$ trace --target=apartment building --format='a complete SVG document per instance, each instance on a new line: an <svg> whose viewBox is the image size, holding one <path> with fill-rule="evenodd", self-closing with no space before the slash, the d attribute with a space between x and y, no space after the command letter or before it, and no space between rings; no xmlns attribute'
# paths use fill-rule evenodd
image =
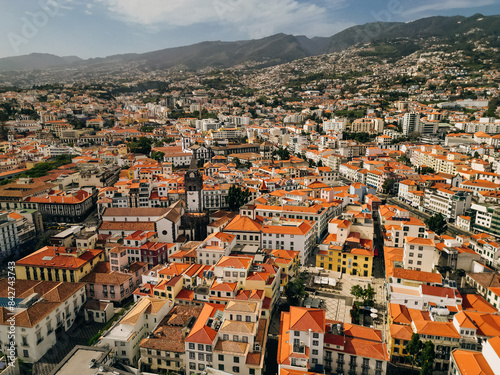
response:
<svg viewBox="0 0 500 375"><path fill-rule="evenodd" d="M328 225L329 230L329 234L319 246L320 250L316 256L316 266L322 268L339 272L368 277L372 277L372 269L374 253L373 242L373 238L374 228L370 213L353 212L349 212L339 217L331 220Z"/></svg>
<svg viewBox="0 0 500 375"><path fill-rule="evenodd" d="M406 236L404 240L403 267L407 269L420 271L431 272L438 263L440 255L433 239Z"/></svg>
<svg viewBox="0 0 500 375"><path fill-rule="evenodd" d="M426 226L422 221L412 216L413 217L397 217L389 218L385 221L384 230L385 230L384 237L384 245L392 247L403 247L405 242L405 237L412 237L423 238L425 235Z"/></svg>
<svg viewBox="0 0 500 375"><path fill-rule="evenodd" d="M285 205L279 206L255 204L257 205L249 204L245 205L240 208L240 215L246 215L254 219L258 216L266 218L279 218L305 220L316 222L316 235L319 239L323 233L327 229L328 221L334 216L340 213L342 209L341 205L332 203L325 203L321 204L314 204L310 206L301 206Z"/></svg>
<svg viewBox="0 0 500 375"><path fill-rule="evenodd" d="M100 261L104 261L104 250L93 249L75 250L70 248L50 246L46 246L17 261L15 267L16 275L17 279L26 280L38 280L70 282L78 282L86 275L90 273L96 264Z"/></svg>
<svg viewBox="0 0 500 375"><path fill-rule="evenodd" d="M261 236L262 239L261 248L266 249L299 250L300 264L304 264L312 253L316 242L316 222L303 220L271 220L265 221L262 227Z"/></svg>
<svg viewBox="0 0 500 375"><path fill-rule="evenodd" d="M261 303L256 301L243 301L237 300L229 302L225 305L206 303L189 334L185 339L186 372L200 374L208 367L234 374L253 375L262 375L265 366L264 362L267 340L268 320L261 317Z"/></svg>
<svg viewBox="0 0 500 375"><path fill-rule="evenodd" d="M147 272L148 268L147 263L137 262L128 265L123 269L119 271L111 271L110 262L98 262L92 271L81 279L81 281L87 283L86 287L87 297L100 300L108 300L120 305L125 300L132 295L136 287L138 287L142 279L142 275Z"/></svg>
<svg viewBox="0 0 500 375"><path fill-rule="evenodd" d="M421 320L415 320L411 322L411 327L414 333L418 333L422 340L431 341L434 345L436 353L434 361L434 371L439 372L448 372L450 365L450 356L451 352L460 347L461 335L454 327L453 323L441 321Z"/></svg>
<svg viewBox="0 0 500 375"><path fill-rule="evenodd" d="M236 235L220 232L216 232L211 234L198 246L196 250L197 254L197 262L201 264L211 265L215 265L223 256L229 256L232 250L236 244Z"/></svg>
<svg viewBox="0 0 500 375"><path fill-rule="evenodd" d="M486 203L474 203L471 205L472 215L472 228L478 231L487 233L496 236L500 236L500 205L496 204Z"/></svg>
<svg viewBox="0 0 500 375"><path fill-rule="evenodd" d="M79 223L85 220L95 207L98 191L94 188L90 192L86 190L79 190L74 193L59 192L48 195L34 197L30 197L25 200L26 204L35 204L38 208L45 222L62 222Z"/></svg>
<svg viewBox="0 0 500 375"><path fill-rule="evenodd" d="M186 369L185 350L185 338L189 334L191 327L199 316L202 310L202 307L175 305L172 309L161 321L151 335L144 339L139 343L140 348L141 362L148 372L160 372L158 371L185 373Z"/></svg>
<svg viewBox="0 0 500 375"><path fill-rule="evenodd" d="M104 346L108 345L114 352L118 360L130 365L135 366L141 357L139 344L150 332L155 330L158 325L173 307L173 301L166 299L159 299L148 297L143 297L137 301L133 308L114 326L103 335L99 341L98 346Z"/></svg>
<svg viewBox="0 0 500 375"><path fill-rule="evenodd" d="M291 307L289 312L281 312L280 333L278 345L278 364L280 373L323 373L324 371L342 373L360 373L372 375L381 375L386 373L388 358L386 346L383 340L381 331L365 327L325 319L325 310L300 307Z"/></svg>
<svg viewBox="0 0 500 375"><path fill-rule="evenodd" d="M466 375L474 373L487 374L495 374L495 370L500 368L500 337L495 337L486 341L482 347L481 352L463 349L455 349L451 354L450 366L448 375Z"/></svg>
<svg viewBox="0 0 500 375"><path fill-rule="evenodd" d="M8 257L14 253L18 249L20 242L18 227L16 219L10 217L10 213L4 212L6 213L0 213L0 259ZM19 216L18 214L15 215Z"/></svg>
<svg viewBox="0 0 500 375"><path fill-rule="evenodd" d="M12 288L16 291L14 314L5 307L1 306L0 310L2 318L0 322L0 350L7 354L10 342L7 338L12 334L16 335L13 341L17 344L17 356L27 363L36 363L57 343L56 332L65 332L69 330L86 301L85 283L73 283L49 281L41 281L17 279L12 286L8 278L0 279L0 299L10 299ZM16 329L13 334L11 328L11 321L15 322Z"/></svg>
<svg viewBox="0 0 500 375"><path fill-rule="evenodd" d="M242 215L238 215L223 229L224 233L227 233L236 237L236 244L241 245L256 245L260 246L261 242L262 222L256 220L247 215L245 210Z"/></svg>
<svg viewBox="0 0 500 375"><path fill-rule="evenodd" d="M424 195L423 206L424 210L432 214L440 213L449 218L455 218L460 215L465 215L466 211L471 207L472 201L472 194L469 192L461 190L457 191L440 188L435 189L433 188L427 188Z"/></svg>

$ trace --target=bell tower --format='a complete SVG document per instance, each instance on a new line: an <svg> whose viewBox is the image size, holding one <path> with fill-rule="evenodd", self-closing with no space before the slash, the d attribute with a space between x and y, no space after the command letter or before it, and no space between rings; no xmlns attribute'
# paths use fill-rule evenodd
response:
<svg viewBox="0 0 500 375"><path fill-rule="evenodd" d="M196 164L196 160L193 155L191 159L191 163L189 168L184 177L184 181L186 197L186 206L187 212L197 212L201 213L204 209L203 200L203 175L198 169Z"/></svg>

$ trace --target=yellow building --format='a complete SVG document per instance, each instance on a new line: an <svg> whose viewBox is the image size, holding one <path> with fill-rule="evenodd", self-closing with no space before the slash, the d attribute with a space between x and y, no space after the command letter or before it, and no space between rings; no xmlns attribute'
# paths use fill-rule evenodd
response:
<svg viewBox="0 0 500 375"><path fill-rule="evenodd" d="M353 275L358 275L366 277L372 277L373 259L373 251L371 250L356 248L346 251L343 247L335 245L330 245L327 250L323 250L319 251L316 257L316 267L320 267L328 270L332 270Z"/></svg>
<svg viewBox="0 0 500 375"><path fill-rule="evenodd" d="M410 311L404 305L394 304L390 303L389 306L388 320L389 318L389 327L388 344L391 361L398 363L405 363L407 353L405 347L411 339L413 332L411 325L410 327L411 321Z"/></svg>
<svg viewBox="0 0 500 375"><path fill-rule="evenodd" d="M158 285L154 286L153 291L155 298L167 298L173 300L184 287L183 277L180 275L175 276L169 280L162 280Z"/></svg>
<svg viewBox="0 0 500 375"><path fill-rule="evenodd" d="M79 282L81 278L90 273L98 262L105 260L104 251L95 249L73 251L68 248L62 247L47 246L17 261L15 267L17 279L32 280L41 280L63 282Z"/></svg>
<svg viewBox="0 0 500 375"><path fill-rule="evenodd" d="M277 249L276 250L272 250L270 254L272 256L268 262L277 266L281 268L281 287L284 287L292 278L297 276L299 271L300 263L300 251L287 250Z"/></svg>

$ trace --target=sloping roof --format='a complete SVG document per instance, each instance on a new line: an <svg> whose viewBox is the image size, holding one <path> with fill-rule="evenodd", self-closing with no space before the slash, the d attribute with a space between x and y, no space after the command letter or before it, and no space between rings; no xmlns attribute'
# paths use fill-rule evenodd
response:
<svg viewBox="0 0 500 375"><path fill-rule="evenodd" d="M494 371L493 371L482 353L461 349L457 349L452 352L453 358L461 374L474 375L485 375L494 374Z"/></svg>
<svg viewBox="0 0 500 375"><path fill-rule="evenodd" d="M224 229L225 232L238 231L256 232L260 232L262 228L262 225L249 217L245 216L237 215Z"/></svg>
<svg viewBox="0 0 500 375"><path fill-rule="evenodd" d="M312 332L325 333L325 310L321 309L313 309L301 307L290 307L290 329L301 331L305 331L312 330Z"/></svg>

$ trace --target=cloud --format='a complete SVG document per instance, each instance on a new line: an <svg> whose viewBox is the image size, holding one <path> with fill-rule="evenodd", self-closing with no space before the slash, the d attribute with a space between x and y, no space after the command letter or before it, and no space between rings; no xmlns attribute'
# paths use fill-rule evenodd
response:
<svg viewBox="0 0 500 375"><path fill-rule="evenodd" d="M301 2L297 0L184 0L180 1L158 0L94 0L96 4L103 6L112 16L129 23L155 28L162 27L168 28L185 27L204 24L212 24L227 28L232 28L253 38L258 38L280 32L296 33L311 35L318 35L334 31L338 31L339 27L329 19L329 10L343 6L347 0L332 0L327 2L328 6L322 5L318 2Z"/></svg>
<svg viewBox="0 0 500 375"><path fill-rule="evenodd" d="M441 0L443 1L434 2L426 4L407 10L403 12L403 16L411 16L431 11L451 10L456 9L460 9L475 8L495 4L495 0Z"/></svg>

